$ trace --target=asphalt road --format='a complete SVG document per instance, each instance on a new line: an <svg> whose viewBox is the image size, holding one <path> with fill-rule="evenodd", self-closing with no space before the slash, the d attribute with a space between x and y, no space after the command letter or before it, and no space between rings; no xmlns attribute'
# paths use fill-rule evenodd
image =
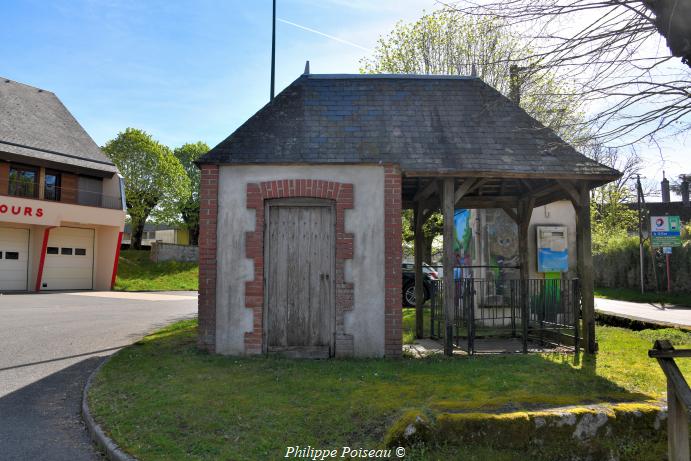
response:
<svg viewBox="0 0 691 461"><path fill-rule="evenodd" d="M687 328L691 327L691 308L680 307L671 305L662 305L655 303L642 303L595 298L595 307L596 311L615 316L673 327L680 327Z"/></svg>
<svg viewBox="0 0 691 461"><path fill-rule="evenodd" d="M104 357L137 340L149 332L176 320L195 316L197 307L196 292L148 293L82 292L72 293L0 295L0 460L42 460L59 461L102 460L100 454L93 448L80 417L81 392L87 377Z"/></svg>

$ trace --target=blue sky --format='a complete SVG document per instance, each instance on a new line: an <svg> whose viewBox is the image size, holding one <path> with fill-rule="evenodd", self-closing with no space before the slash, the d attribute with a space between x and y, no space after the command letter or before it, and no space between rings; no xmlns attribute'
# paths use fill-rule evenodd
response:
<svg viewBox="0 0 691 461"><path fill-rule="evenodd" d="M22 0L1 0L4 26L0 30L0 76L54 91L96 141L102 144L128 126L145 129L162 142L173 147L191 141L203 140L213 147L268 101L269 88L271 0L132 1L128 0ZM398 20L410 21L435 8L435 0L278 0L278 18L337 37L353 44L346 44L284 22L277 23L277 93L301 74L306 60L310 60L312 73L356 73L359 68L359 60L374 47L379 36L388 32ZM684 137L664 143L668 176L691 170ZM648 161L646 176L660 180L662 166L656 148L638 146Z"/></svg>

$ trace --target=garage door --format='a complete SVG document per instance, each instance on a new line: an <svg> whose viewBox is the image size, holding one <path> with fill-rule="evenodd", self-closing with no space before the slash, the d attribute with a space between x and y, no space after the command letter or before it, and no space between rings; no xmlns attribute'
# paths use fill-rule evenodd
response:
<svg viewBox="0 0 691 461"><path fill-rule="evenodd" d="M28 265L29 229L20 229L0 228L0 291L23 291L27 290Z"/></svg>
<svg viewBox="0 0 691 461"><path fill-rule="evenodd" d="M45 258L42 281L42 290L69 290L92 289L93 271L93 264L94 230L64 227L50 229Z"/></svg>

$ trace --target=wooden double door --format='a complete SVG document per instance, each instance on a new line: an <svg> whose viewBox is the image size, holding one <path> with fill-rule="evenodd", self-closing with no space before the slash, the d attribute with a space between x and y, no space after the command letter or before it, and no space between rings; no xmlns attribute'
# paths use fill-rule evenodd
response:
<svg viewBox="0 0 691 461"><path fill-rule="evenodd" d="M265 237L265 292L264 341L266 352L295 357L325 358L334 355L335 319L334 282L335 244L335 212L332 202L326 200L308 199L275 199L267 202Z"/></svg>

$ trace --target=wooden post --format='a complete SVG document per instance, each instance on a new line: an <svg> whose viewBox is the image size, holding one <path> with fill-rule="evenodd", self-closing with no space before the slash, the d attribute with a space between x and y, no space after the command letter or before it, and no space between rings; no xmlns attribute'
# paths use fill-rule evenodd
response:
<svg viewBox="0 0 691 461"><path fill-rule="evenodd" d="M670 461L687 461L690 459L688 426L688 414L683 404L677 395L672 381L668 379L667 384L668 416L668 421L667 425L668 433L668 452Z"/></svg>
<svg viewBox="0 0 691 461"><path fill-rule="evenodd" d="M534 197L519 200L517 211L518 239L520 265L519 274L520 285L519 289L521 304L523 354L528 352L528 345L527 341L530 312L529 311L529 292L528 288L529 282L529 226L535 201Z"/></svg>
<svg viewBox="0 0 691 461"><path fill-rule="evenodd" d="M594 298L593 259L592 258L591 235L590 198L588 185L582 182L579 186L579 205L574 204L577 214L577 265L581 295L583 324L582 332L585 344L584 351L588 354L593 354L596 352L595 329Z"/></svg>
<svg viewBox="0 0 691 461"><path fill-rule="evenodd" d="M454 205L455 201L454 197L455 193L454 188L456 181L452 178L443 179L442 206L444 223L443 228L443 274L444 278L443 285L443 297L445 317L445 325L446 327L445 336L444 354L451 356L453 353L453 329L454 313L455 291L454 268L455 263L454 258Z"/></svg>
<svg viewBox="0 0 691 461"><path fill-rule="evenodd" d="M690 460L688 414L691 403L691 391L684 377L675 362L675 358L682 357L691 357L691 349L676 350L668 340L656 340L653 347L648 353L649 357L656 358L667 379L667 393L668 415L667 421L668 443L668 460L673 461L686 461Z"/></svg>
<svg viewBox="0 0 691 461"><path fill-rule="evenodd" d="M418 339L423 338L424 334L423 324L424 320L424 315L423 306L425 298L424 294L422 265L423 261L423 248L424 244L423 225L424 224L423 215L424 211L421 203L417 202L414 211L414 262L415 284L415 298L416 320L416 336Z"/></svg>

